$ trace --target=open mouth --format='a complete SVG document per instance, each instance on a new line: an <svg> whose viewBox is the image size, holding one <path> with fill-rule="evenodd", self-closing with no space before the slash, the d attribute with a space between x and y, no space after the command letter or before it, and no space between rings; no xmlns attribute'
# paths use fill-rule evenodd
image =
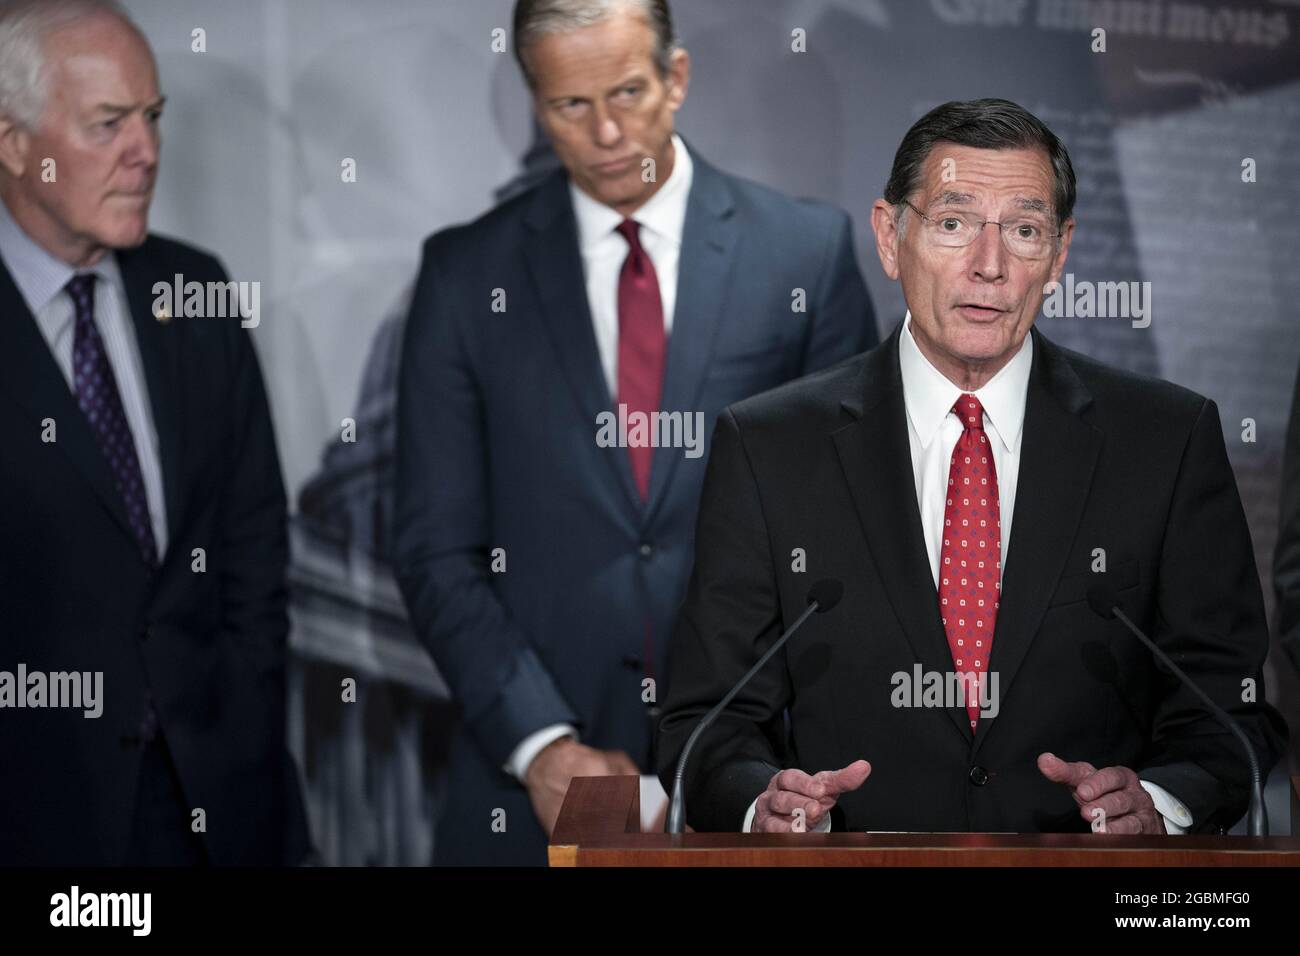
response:
<svg viewBox="0 0 1300 956"><path fill-rule="evenodd" d="M1007 311L993 306L971 303L964 303L957 306L957 311L969 320L979 322L992 322Z"/></svg>

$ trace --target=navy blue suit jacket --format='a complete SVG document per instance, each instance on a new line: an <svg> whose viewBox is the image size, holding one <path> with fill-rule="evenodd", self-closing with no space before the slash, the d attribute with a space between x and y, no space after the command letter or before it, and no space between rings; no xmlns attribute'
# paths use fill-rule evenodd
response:
<svg viewBox="0 0 1300 956"><path fill-rule="evenodd" d="M434 846L438 863L543 863L545 840L523 787L500 768L526 735L556 722L572 722L590 747L624 750L648 772L656 710L643 701L644 679L657 679L653 696L661 701L665 645L690 572L696 509L714 419L727 404L837 362L874 345L878 338L867 293L856 263L849 218L827 205L790 199L764 187L723 174L692 153L695 171L684 229L674 321L669 345L661 409L703 414L702 455L687 459L682 448L656 448L647 502L637 495L626 448L597 446L598 414L616 407L602 372L588 304L567 175L562 170L471 224L446 230L427 240L404 340L399 389L395 547L398 576L416 633L425 642L461 705L463 720L452 746L448 794ZM806 290L806 312L792 309L796 288ZM492 570L492 551L504 550L505 571ZM505 811L505 832L492 828L497 809ZM492 308L504 290L505 311Z"/></svg>
<svg viewBox="0 0 1300 956"><path fill-rule="evenodd" d="M299 862L310 849L297 777L285 745L286 568L287 554L285 495L263 383L250 338L237 319L176 318L160 323L152 314L155 281L226 281L215 258L175 242L153 237L118 257L159 442L169 540L157 570L147 566L131 533L109 465L9 272L0 264L0 521L0 670L103 671L103 716L91 720L70 709L1 710L0 864L114 865L126 859L141 753L136 738L148 687L189 808L205 809L208 858L219 865ZM42 420L56 421L56 442L42 442ZM206 571L192 571L194 548L205 549Z"/></svg>

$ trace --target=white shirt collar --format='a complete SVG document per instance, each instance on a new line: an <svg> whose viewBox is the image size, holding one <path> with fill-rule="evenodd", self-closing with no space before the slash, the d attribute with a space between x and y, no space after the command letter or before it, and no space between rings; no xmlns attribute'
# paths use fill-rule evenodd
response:
<svg viewBox="0 0 1300 956"><path fill-rule="evenodd" d="M640 223L641 227L680 245L685 221L688 200L693 178L693 161L680 136L674 133L672 139L675 150L673 168L668 178L649 200L632 214L631 218ZM578 230L579 246L584 251L608 238L625 217L617 211L593 198L583 191L570 179L570 189Z"/></svg>
<svg viewBox="0 0 1300 956"><path fill-rule="evenodd" d="M57 317L46 312L47 307L63 290L69 280L79 273L95 273L102 282L111 283L117 290L122 288L121 276L115 253L110 252L91 268L79 270L51 254L38 244L15 222L4 203L0 201L0 254L16 285L48 341L53 341L61 330L61 322L58 327L51 324Z"/></svg>
<svg viewBox="0 0 1300 956"><path fill-rule="evenodd" d="M931 364L916 344L910 328L911 318L908 310L900 337L899 358L907 413L923 448L928 447L963 390L953 383ZM1022 431L1033 352L1032 335L1027 333L1019 350L983 387L971 393L978 398L994 431L1009 452L1016 451Z"/></svg>

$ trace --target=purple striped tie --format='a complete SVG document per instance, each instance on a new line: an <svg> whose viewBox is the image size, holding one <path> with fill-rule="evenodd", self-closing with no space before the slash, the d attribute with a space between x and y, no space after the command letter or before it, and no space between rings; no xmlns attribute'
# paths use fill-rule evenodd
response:
<svg viewBox="0 0 1300 956"><path fill-rule="evenodd" d="M65 287L75 305L75 326L73 363L76 398L110 466L117 489L125 504L128 521L145 561L151 566L157 566L158 555L140 466L130 428L103 341L94 321L95 274L75 275Z"/></svg>

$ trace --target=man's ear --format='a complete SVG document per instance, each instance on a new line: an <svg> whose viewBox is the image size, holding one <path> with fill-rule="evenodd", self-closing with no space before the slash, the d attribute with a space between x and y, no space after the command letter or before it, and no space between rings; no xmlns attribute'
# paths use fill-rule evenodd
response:
<svg viewBox="0 0 1300 956"><path fill-rule="evenodd" d="M1069 250L1076 221L1071 217L1062 225L1058 248L1053 258L1049 282L1059 282L1062 274Z"/></svg>
<svg viewBox="0 0 1300 956"><path fill-rule="evenodd" d="M689 85L691 66L689 54L684 48L678 48L673 52L668 73L666 78L670 85L669 95L670 101L670 106L673 111L680 109L686 97Z"/></svg>
<svg viewBox="0 0 1300 956"><path fill-rule="evenodd" d="M895 209L884 198L876 200L872 207L871 220L876 242L876 248L884 272L890 279L895 281L899 278L898 251L900 238Z"/></svg>
<svg viewBox="0 0 1300 956"><path fill-rule="evenodd" d="M29 132L4 114L0 114L0 165L12 178L20 178L26 170L31 141Z"/></svg>

